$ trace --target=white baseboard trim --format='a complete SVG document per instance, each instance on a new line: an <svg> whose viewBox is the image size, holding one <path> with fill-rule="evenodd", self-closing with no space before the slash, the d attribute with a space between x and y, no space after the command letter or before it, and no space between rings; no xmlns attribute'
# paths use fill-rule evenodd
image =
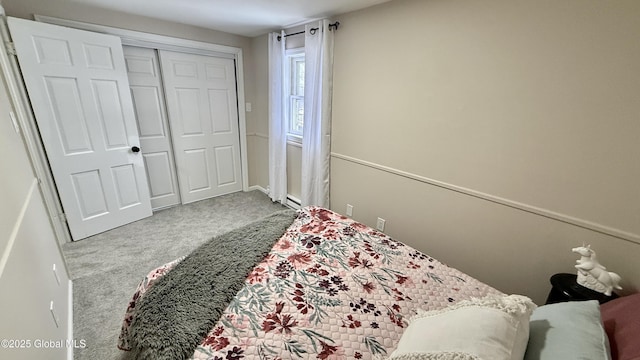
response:
<svg viewBox="0 0 640 360"><path fill-rule="evenodd" d="M253 185L248 188L248 191L252 191L257 190L262 192L268 195L268 193L266 189L258 185Z"/></svg>
<svg viewBox="0 0 640 360"><path fill-rule="evenodd" d="M74 344L73 320L73 284L72 280L68 280L68 320L67 318L68 324L68 340L69 340L68 344ZM74 346L68 346L67 351L67 360L74 360Z"/></svg>
<svg viewBox="0 0 640 360"><path fill-rule="evenodd" d="M550 210L519 202L448 183L404 171L390 167L349 156L332 152L331 156L335 158L406 178L445 189L516 209L541 216L614 237L624 240L640 244L640 235L628 232L601 224L560 213Z"/></svg>
<svg viewBox="0 0 640 360"><path fill-rule="evenodd" d="M245 135L249 136L253 136L262 138L267 139L270 137L266 134L257 132L251 132L253 133L248 133Z"/></svg>

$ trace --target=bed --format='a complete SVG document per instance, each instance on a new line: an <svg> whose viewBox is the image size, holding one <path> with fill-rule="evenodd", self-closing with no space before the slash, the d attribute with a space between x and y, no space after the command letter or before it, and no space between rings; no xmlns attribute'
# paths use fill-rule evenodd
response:
<svg viewBox="0 0 640 360"><path fill-rule="evenodd" d="M118 343L119 348L140 359L297 359L306 358L329 359L383 359L392 355L410 324L414 329L406 332L422 336L427 328L434 332L433 317L424 314L443 314L449 309L459 309L479 299L506 296L494 288L376 230L332 211L317 207L308 207L297 211L284 211L213 240L186 256L151 271L138 286L127 308ZM529 316L535 305L522 307L527 317L518 324L521 329L526 323L525 346L528 338ZM453 337L434 328L437 336ZM401 356L397 359L423 358ZM455 320L446 319L446 325Z"/></svg>

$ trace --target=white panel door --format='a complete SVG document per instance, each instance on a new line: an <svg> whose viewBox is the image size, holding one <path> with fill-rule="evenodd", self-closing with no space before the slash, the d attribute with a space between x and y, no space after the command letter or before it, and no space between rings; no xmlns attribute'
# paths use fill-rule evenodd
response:
<svg viewBox="0 0 640 360"><path fill-rule="evenodd" d="M180 200L177 177L175 167L164 98L164 94L157 53L154 49L125 46L123 47L128 78L138 127L142 153L146 170L151 199L151 205L154 210L179 204Z"/></svg>
<svg viewBox="0 0 640 360"><path fill-rule="evenodd" d="M186 203L242 190L242 185L235 69L234 60L166 51L160 50L160 55L173 142L182 202Z"/></svg>
<svg viewBox="0 0 640 360"><path fill-rule="evenodd" d="M38 126L73 239L78 240L151 215L151 207L142 156L139 152L139 142L120 39L116 37L9 17L8 22Z"/></svg>

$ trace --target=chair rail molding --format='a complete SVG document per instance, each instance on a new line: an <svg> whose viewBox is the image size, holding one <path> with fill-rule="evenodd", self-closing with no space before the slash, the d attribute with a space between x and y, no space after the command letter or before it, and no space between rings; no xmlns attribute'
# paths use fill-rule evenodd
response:
<svg viewBox="0 0 640 360"><path fill-rule="evenodd" d="M524 203L504 198L490 194L467 188L444 182L372 162L334 152L330 155L335 158L388 173L455 192L491 202L558 221L627 241L640 244L640 235L587 220Z"/></svg>

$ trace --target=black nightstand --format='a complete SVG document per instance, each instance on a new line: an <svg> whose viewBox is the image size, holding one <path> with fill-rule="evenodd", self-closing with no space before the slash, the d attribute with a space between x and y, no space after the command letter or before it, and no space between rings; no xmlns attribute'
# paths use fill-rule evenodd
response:
<svg viewBox="0 0 640 360"><path fill-rule="evenodd" d="M577 275L575 274L560 273L554 275L549 279L552 286L545 304L556 303L570 301L575 301L598 300L600 304L601 304L619 297L618 295L614 293L610 296L606 296L605 294L589 289L577 283Z"/></svg>

